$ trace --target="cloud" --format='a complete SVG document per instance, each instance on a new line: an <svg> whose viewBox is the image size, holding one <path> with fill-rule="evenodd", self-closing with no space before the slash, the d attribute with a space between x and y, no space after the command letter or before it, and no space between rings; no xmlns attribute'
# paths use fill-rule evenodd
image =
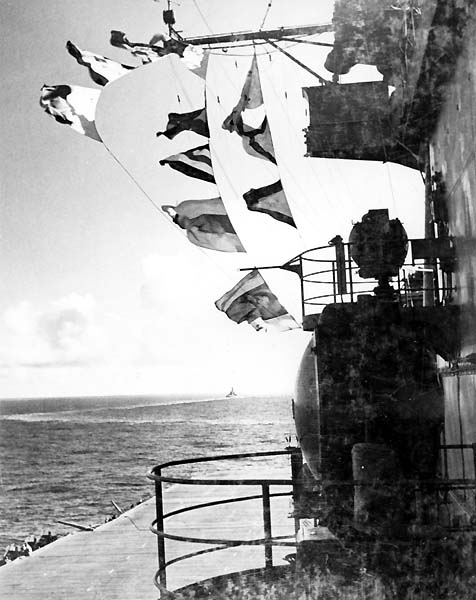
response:
<svg viewBox="0 0 476 600"><path fill-rule="evenodd" d="M269 334L259 335L246 324L238 326L215 308L214 301L233 284L213 268L206 269L198 260L196 266L190 258L150 255L143 260L142 296L135 296L136 302L122 303L118 300L115 315L101 305L92 294L69 294L42 306L26 301L11 307L0 316L0 374L2 378L2 395L17 396L98 394L103 393L152 393L160 391L205 391L213 389L227 391L233 384L242 391L250 389L268 392L291 387L296 367L306 340L302 338L303 332L286 332L277 336Z"/></svg>
<svg viewBox="0 0 476 600"><path fill-rule="evenodd" d="M44 366L80 364L86 364L99 359L107 344L104 330L99 324L98 311L92 295L71 294L51 303L47 309L36 309L31 302L23 302L6 310L3 316L6 333L3 344L0 348L0 362L4 365Z"/></svg>
<svg viewBox="0 0 476 600"><path fill-rule="evenodd" d="M51 348L68 351L74 348L81 341L88 329L88 322L84 314L73 308L61 310L61 312L42 315L38 322L38 329L40 333Z"/></svg>
<svg viewBox="0 0 476 600"><path fill-rule="evenodd" d="M151 256L144 269L144 287L150 291L149 301L139 306L128 306L121 314L111 314L98 304L91 294L71 294L51 302L46 306L35 307L32 302L23 302L6 310L3 316L4 333L0 339L0 368L25 367L36 369L50 369L61 366L121 365L126 366L180 365L189 360L190 343L200 331L200 337L206 337L206 325L201 325L191 305L197 305L198 277L191 289L184 280L177 281L177 285L170 284L173 267Z"/></svg>

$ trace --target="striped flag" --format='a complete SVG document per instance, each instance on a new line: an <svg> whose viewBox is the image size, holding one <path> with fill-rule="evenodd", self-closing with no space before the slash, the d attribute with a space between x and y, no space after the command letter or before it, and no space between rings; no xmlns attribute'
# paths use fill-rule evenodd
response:
<svg viewBox="0 0 476 600"><path fill-rule="evenodd" d="M281 331L299 328L300 326L281 304L272 292L258 270L254 269L243 278L230 290L215 302L216 307L223 312L232 320L239 324L246 321L258 331L269 327Z"/></svg>
<svg viewBox="0 0 476 600"><path fill-rule="evenodd" d="M229 219L221 198L200 200L189 200L181 202L175 207L168 205L162 206L162 210L170 216L175 224L186 231L188 240L198 246L209 249L224 252L241 252L245 251Z"/></svg>
<svg viewBox="0 0 476 600"><path fill-rule="evenodd" d="M243 87L240 99L230 114L223 123L222 127L228 131L238 133L242 138L243 146L246 152L253 156L271 161L276 164L273 145L269 126L265 112L256 56L254 56ZM250 116L257 117L260 123L258 126L250 124Z"/></svg>
<svg viewBox="0 0 476 600"><path fill-rule="evenodd" d="M209 131L206 112L205 108L185 113L169 113L168 120L165 131L160 131L156 133L157 137L163 135L169 139L172 139L182 131L191 131L209 138Z"/></svg>
<svg viewBox="0 0 476 600"><path fill-rule="evenodd" d="M41 89L40 102L40 106L51 116L58 122L69 126L76 131L98 141L102 141L95 127L95 112L100 90L78 86L61 85L51 86L44 85Z"/></svg>
<svg viewBox="0 0 476 600"><path fill-rule="evenodd" d="M168 165L172 168L189 176L204 180L211 183L215 183L212 166L209 145L207 144L192 149L185 152L170 156L159 161L159 165Z"/></svg>
<svg viewBox="0 0 476 600"><path fill-rule="evenodd" d="M249 210L265 213L276 219L292 226L296 228L280 179L275 183L255 189L253 188L243 195Z"/></svg>
<svg viewBox="0 0 476 600"><path fill-rule="evenodd" d="M67 41L66 46L68 53L75 58L80 65L87 67L92 80L99 85L103 86L116 79L124 75L135 68L135 67L116 62L110 59L94 53L80 49L70 41Z"/></svg>

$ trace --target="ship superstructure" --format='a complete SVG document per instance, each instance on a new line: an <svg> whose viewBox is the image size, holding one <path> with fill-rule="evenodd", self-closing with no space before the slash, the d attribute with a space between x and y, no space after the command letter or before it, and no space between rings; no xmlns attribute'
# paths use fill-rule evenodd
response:
<svg viewBox="0 0 476 600"><path fill-rule="evenodd" d="M464 323L473 322L474 300L462 293L460 285L473 269L468 247L475 236L469 221L463 230L455 206L470 208L475 189L474 81L476 67L470 51L475 27L472 3L403 2L390 5L364 0L355 3L336 1L333 24L336 42L325 63L334 80L302 90L309 103L309 126L305 131L308 157L393 161L421 171L425 181L425 237L409 240L398 219L389 219L387 210L370 210L353 229L347 242L338 234L326 245L303 253L282 266L301 277L303 327L314 335L305 352L298 375L294 406L297 436L305 464L299 469L294 461L293 496L297 532L296 571L298 579L309 571L332 569L350 575L354 566L401 578L401 569L386 566L410 545L423 561L425 544L437 556L445 536L467 534L468 553L474 552L475 420L468 397L457 397L466 407L466 422L452 412L451 390L441 379L469 377L471 372L460 363L475 341ZM339 84L339 78L357 63L376 64L383 81ZM463 90L463 81L470 81L471 92ZM454 425L459 420L460 435L454 436Z"/></svg>

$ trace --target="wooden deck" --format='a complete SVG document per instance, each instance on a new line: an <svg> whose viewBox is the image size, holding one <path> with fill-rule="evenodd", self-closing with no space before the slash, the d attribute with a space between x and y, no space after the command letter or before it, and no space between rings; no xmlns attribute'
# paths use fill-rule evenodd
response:
<svg viewBox="0 0 476 600"><path fill-rule="evenodd" d="M43 598L50 600L156 600L160 594L153 581L158 565L156 536L148 529L155 516L155 499L153 498L91 532L76 532L36 551L28 558L18 559L0 568L0 588L3 598L14 600L36 600ZM263 538L262 509L261 500L253 500L194 511L170 518L165 530L178 535L235 539ZM167 587L172 590L210 577L264 566L264 548L257 546L244 546L210 553L172 565L167 571ZM165 511L170 511L185 505L211 501L223 498L259 494L261 488L254 486L227 487L221 486L188 486L176 485L166 490L164 497ZM273 536L290 535L293 540L293 520L289 517L289 496L271 499ZM166 540L167 560L211 546ZM283 564L282 557L291 552L292 548L273 549L274 564ZM282 491L287 488L276 488L271 491Z"/></svg>

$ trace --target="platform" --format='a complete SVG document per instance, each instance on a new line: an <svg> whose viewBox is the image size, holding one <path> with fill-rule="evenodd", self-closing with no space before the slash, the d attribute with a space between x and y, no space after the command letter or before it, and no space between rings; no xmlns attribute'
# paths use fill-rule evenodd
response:
<svg viewBox="0 0 476 600"><path fill-rule="evenodd" d="M153 581L158 567L157 537L148 529L155 517L155 498L152 498L90 532L76 532L35 551L30 557L18 559L0 568L0 589L3 597L18 600L37 600L41 598L53 600L157 600L160 594ZM188 536L250 539L263 537L262 505L260 499L194 511L171 518L167 525L167 532ZM242 546L204 555L174 564L167 569L167 587L171 590L215 576L264 566L264 551L262 546ZM164 492L164 502L167 512L191 503L195 504L232 496L260 494L258 486L242 486L238 489L221 486L191 486L174 485ZM289 497L272 498L272 535L294 535L294 521L289 517ZM167 560L210 546L166 540ZM292 552L292 548L273 549L274 564L285 564L281 557Z"/></svg>

